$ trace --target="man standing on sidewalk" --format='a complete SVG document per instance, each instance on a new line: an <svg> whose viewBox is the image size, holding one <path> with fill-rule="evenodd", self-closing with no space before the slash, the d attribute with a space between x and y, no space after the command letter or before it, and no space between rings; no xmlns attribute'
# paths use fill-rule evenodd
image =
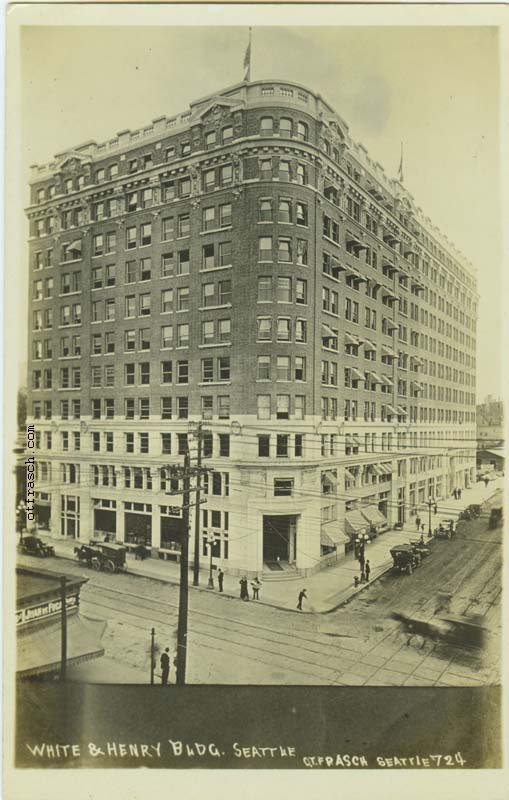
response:
<svg viewBox="0 0 509 800"><path fill-rule="evenodd" d="M370 570L370 564L369 560L367 560L365 566L365 572L366 582L369 582L371 568Z"/></svg>
<svg viewBox="0 0 509 800"><path fill-rule="evenodd" d="M419 515L417 515L416 520L416 526L417 532L419 531L421 523L421 520Z"/></svg>
<svg viewBox="0 0 509 800"><path fill-rule="evenodd" d="M169 676L170 669L170 665L169 648L167 647L161 655L160 659L161 673L161 685L167 685Z"/></svg>
<svg viewBox="0 0 509 800"><path fill-rule="evenodd" d="M224 573L221 568L220 570L219 568L217 576L218 582L218 589L221 594L223 591L223 587Z"/></svg>

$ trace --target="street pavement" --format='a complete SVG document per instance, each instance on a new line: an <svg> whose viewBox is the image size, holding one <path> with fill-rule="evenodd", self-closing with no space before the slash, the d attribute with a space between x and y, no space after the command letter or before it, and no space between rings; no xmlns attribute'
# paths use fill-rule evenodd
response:
<svg viewBox="0 0 509 800"><path fill-rule="evenodd" d="M300 614L329 612L367 588L366 582L355 587L355 577L360 577L359 566L352 553L338 558L338 562L304 578L286 570L279 575L273 573L266 579L261 574L262 584L258 601L251 602L273 606ZM414 517L402 530L385 532L366 546L365 558L369 559L371 568L370 582L374 581L393 567L390 551L393 546L419 538ZM483 503L502 488L504 479L500 478L486 485L480 481L470 489L463 490L460 501L450 497L438 502L437 514L431 514L432 529L442 516L457 515L471 503ZM137 560L130 553L127 557L128 571L132 574L171 584L178 584L180 579L180 567L177 563L155 559ZM76 559L74 553L75 541L62 541L50 537L39 531L38 535L52 544L58 557ZM224 575L224 596L239 599L240 590L238 577ZM191 573L189 581L191 591L219 592L215 579L215 590L207 589L208 571L203 568L200 572L200 587L193 587ZM302 611L296 610L298 595L301 589L306 589L307 600L304 600ZM425 507L419 514L425 526L425 540L428 532L428 512Z"/></svg>

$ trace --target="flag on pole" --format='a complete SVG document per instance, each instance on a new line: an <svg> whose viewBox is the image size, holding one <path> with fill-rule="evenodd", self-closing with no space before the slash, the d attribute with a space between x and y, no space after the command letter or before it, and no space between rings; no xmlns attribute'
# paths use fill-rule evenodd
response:
<svg viewBox="0 0 509 800"><path fill-rule="evenodd" d="M251 78L251 36L252 30L250 26L249 31L249 40L248 45L246 49L244 61L244 67L245 71L244 80L249 82Z"/></svg>
<svg viewBox="0 0 509 800"><path fill-rule="evenodd" d="M401 153L399 169L398 174L398 178L400 182L403 182L404 178L403 167L403 141L401 144Z"/></svg>

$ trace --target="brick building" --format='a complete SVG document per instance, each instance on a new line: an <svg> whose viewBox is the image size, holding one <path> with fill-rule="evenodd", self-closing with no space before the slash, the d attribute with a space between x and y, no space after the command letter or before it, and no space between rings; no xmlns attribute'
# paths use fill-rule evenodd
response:
<svg viewBox="0 0 509 800"><path fill-rule="evenodd" d="M477 405L477 442L478 448L490 448L502 446L504 439L504 421L503 400L496 399L491 396L487 396L482 404Z"/></svg>
<svg viewBox="0 0 509 800"><path fill-rule="evenodd" d="M29 421L36 425L38 441L38 516L55 536L87 538L105 531L126 542L145 539L154 554L177 559L182 525L179 489L163 469L197 447L189 429L202 420L204 456L214 471L208 475L200 517L203 557L208 553L207 536L213 533L215 563L232 572L260 573L267 563L292 563L304 574L321 567L331 555L350 550L354 534L407 519L430 496L445 496L453 486L467 486L475 478L475 349L477 297L474 270L419 209L401 182L389 179L362 146L351 139L347 124L317 93L287 81L248 81L192 103L187 111L173 118L160 117L138 131L123 131L104 144L88 142L56 156L52 163L32 168L30 208Z"/></svg>

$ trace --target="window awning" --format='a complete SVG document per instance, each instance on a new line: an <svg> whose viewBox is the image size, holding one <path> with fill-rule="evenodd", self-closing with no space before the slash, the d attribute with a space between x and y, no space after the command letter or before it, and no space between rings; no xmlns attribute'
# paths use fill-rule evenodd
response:
<svg viewBox="0 0 509 800"><path fill-rule="evenodd" d="M351 369L350 367L351 377L355 380L364 380L365 378L364 374L356 368L352 367Z"/></svg>
<svg viewBox="0 0 509 800"><path fill-rule="evenodd" d="M372 371L370 371L370 376L371 374L372 380L376 383L383 383L382 379L381 378L376 372Z"/></svg>
<svg viewBox="0 0 509 800"><path fill-rule="evenodd" d="M423 361L421 358L413 356L413 364L416 366L421 366L423 365Z"/></svg>
<svg viewBox="0 0 509 800"><path fill-rule="evenodd" d="M334 486L336 486L338 482L337 476L336 476L332 471L328 470L322 473L322 478L327 481Z"/></svg>
<svg viewBox="0 0 509 800"><path fill-rule="evenodd" d="M385 385L391 387L394 385L392 380L388 377L382 374L381 376L382 382Z"/></svg>
<svg viewBox="0 0 509 800"><path fill-rule="evenodd" d="M82 249L82 241L80 240L74 240L74 241L70 243L67 245L67 249L72 251L79 252L81 253Z"/></svg>
<svg viewBox="0 0 509 800"><path fill-rule="evenodd" d="M357 338L351 334L345 331L345 341L349 344L356 345L357 347L359 343Z"/></svg>
<svg viewBox="0 0 509 800"><path fill-rule="evenodd" d="M375 474L380 475L385 474L383 470L379 465L374 464L370 466L372 470Z"/></svg>
<svg viewBox="0 0 509 800"><path fill-rule="evenodd" d="M333 338L337 338L338 334L333 331L327 324L323 323L322 324L321 328L322 334L321 332L322 338L326 338L328 339Z"/></svg>
<svg viewBox="0 0 509 800"><path fill-rule="evenodd" d="M352 480L356 481L356 477L355 475L350 469L346 468L345 469L345 476Z"/></svg>
<svg viewBox="0 0 509 800"><path fill-rule="evenodd" d="M385 474L392 474L392 466L389 462L384 464L380 464L380 468L382 469L384 475Z"/></svg>
<svg viewBox="0 0 509 800"><path fill-rule="evenodd" d="M357 434L353 434L353 441L356 446L360 446L361 444L360 436Z"/></svg>
<svg viewBox="0 0 509 800"><path fill-rule="evenodd" d="M397 411L398 414L402 416L407 416L407 412L402 406L398 406Z"/></svg>
<svg viewBox="0 0 509 800"><path fill-rule="evenodd" d="M397 300L398 296L393 292L384 287L383 296L386 297L390 298L392 300Z"/></svg>
<svg viewBox="0 0 509 800"><path fill-rule="evenodd" d="M349 538L343 531L333 528L333 526L329 526L332 529L326 531L321 528L320 535L320 545L331 547L336 547L340 545L344 545L350 542Z"/></svg>
<svg viewBox="0 0 509 800"><path fill-rule="evenodd" d="M347 532L352 534L365 533L368 531L368 523L359 510L354 510L346 513L345 518L345 523Z"/></svg>
<svg viewBox="0 0 509 800"><path fill-rule="evenodd" d="M61 649L61 632L59 624L50 624L29 632L25 632L17 637L17 664L16 669L18 676L27 677L58 671L60 667ZM83 661L102 656L105 652L100 642L106 626L106 622L93 620L85 620L77 614L68 616L67 625L67 653L68 665L79 663Z"/></svg>
<svg viewBox="0 0 509 800"><path fill-rule="evenodd" d="M382 347L383 354L389 356L393 358L398 358L397 354L392 348L388 346L383 344Z"/></svg>
<svg viewBox="0 0 509 800"><path fill-rule="evenodd" d="M387 327L391 330L397 330L398 328L398 326L393 320L387 319Z"/></svg>
<svg viewBox="0 0 509 800"><path fill-rule="evenodd" d="M369 350L374 351L376 351L377 345L371 340L367 338L366 338L364 343L364 347Z"/></svg>
<svg viewBox="0 0 509 800"><path fill-rule="evenodd" d="M386 409L387 413L393 415L397 415L398 412L397 411L394 407L390 405L386 405Z"/></svg>
<svg viewBox="0 0 509 800"><path fill-rule="evenodd" d="M387 524L387 520L381 513L375 505L363 507L361 510L362 515L366 518L369 523L376 526L376 525Z"/></svg>
<svg viewBox="0 0 509 800"><path fill-rule="evenodd" d="M418 391L422 391L423 389L423 385L417 381L412 381L412 384Z"/></svg>

